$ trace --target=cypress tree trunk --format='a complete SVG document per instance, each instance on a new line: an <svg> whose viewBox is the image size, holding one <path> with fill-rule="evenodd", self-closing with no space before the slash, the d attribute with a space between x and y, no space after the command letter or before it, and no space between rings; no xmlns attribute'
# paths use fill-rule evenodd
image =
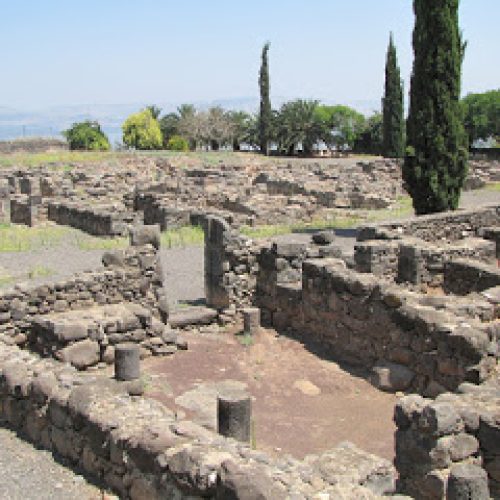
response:
<svg viewBox="0 0 500 500"><path fill-rule="evenodd" d="M383 100L383 154L385 157L398 158L402 157L404 152L404 128L403 105L403 91L399 67L398 67L396 51L391 33L386 59L385 76L385 92Z"/></svg>
<svg viewBox="0 0 500 500"><path fill-rule="evenodd" d="M259 132L259 140L261 152L267 155L269 154L269 145L271 128L272 112L271 114L270 91L269 77L268 54L270 44L266 43L263 48L262 53L262 59L259 76L260 98Z"/></svg>
<svg viewBox="0 0 500 500"><path fill-rule="evenodd" d="M461 41L461 36L458 25L458 10L459 0L414 0L413 4L416 20L413 35L414 63L411 81L410 108L407 126L407 150L403 170L403 177L413 201L413 205L417 214L438 212L458 208L460 193L467 171L467 138L463 126L461 108L459 103L462 60L465 46Z"/></svg>

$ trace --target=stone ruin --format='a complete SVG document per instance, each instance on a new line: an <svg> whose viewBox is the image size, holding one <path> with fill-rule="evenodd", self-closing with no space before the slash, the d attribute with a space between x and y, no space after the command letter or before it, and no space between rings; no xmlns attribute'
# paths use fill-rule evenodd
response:
<svg viewBox="0 0 500 500"><path fill-rule="evenodd" d="M359 228L353 256L337 245L338 236L331 232L315 233L310 244L255 242L237 232L241 211L230 210L217 188L212 191L219 201L211 205L205 195L190 199L194 191L186 186L217 185L223 175L203 171L172 184L167 175L142 189L138 187L140 173L135 173L135 188L122 195L127 176L107 199L142 217L123 219L122 233L131 232L131 246L126 250L104 254L102 270L79 274L65 281L31 288L19 287L0 293L0 416L38 445L54 451L100 479L124 498L252 498L368 499L395 496L421 499L500 498L500 378L498 369L500 329L499 206L421 217ZM396 452L394 464L345 443L332 450L300 460L270 456L242 442L221 435L190 420L142 394L140 384L110 378L106 368L124 342L138 347L141 356L174 355L177 350L188 348L181 331L198 323L232 324L251 307L258 310L263 324L283 334L319 342L326 357L370 369L370 382L381 390L404 393L394 408ZM188 222L201 225L205 233L205 281L206 307L193 314L189 311L170 313L167 304L168 283L162 281L158 229L136 224L142 220L167 228ZM77 209L102 198L95 176L86 175L87 192L78 202L61 200L61 195L45 196L47 212L60 210L82 228L101 227L92 214L79 217ZM259 182L245 184L250 198L266 184L266 189L290 189L258 172ZM78 170L69 183L65 172L57 183L51 178L52 193L81 189ZM300 191L276 196L330 198L303 186Z"/></svg>
<svg viewBox="0 0 500 500"><path fill-rule="evenodd" d="M121 159L97 164L51 164L34 168L9 168L0 172L0 221L17 223L32 226L48 220L77 228L95 236L126 236L131 228L140 223L159 224L162 230L176 228L189 223L196 223L200 214L212 213L238 224L252 225L306 222L319 219L327 219L351 209L379 209L393 206L404 193L400 165L393 160L381 160L341 163L330 162L274 163L176 168L162 158L129 156L124 155ZM477 161L472 162L467 186L473 189L498 180L498 162Z"/></svg>

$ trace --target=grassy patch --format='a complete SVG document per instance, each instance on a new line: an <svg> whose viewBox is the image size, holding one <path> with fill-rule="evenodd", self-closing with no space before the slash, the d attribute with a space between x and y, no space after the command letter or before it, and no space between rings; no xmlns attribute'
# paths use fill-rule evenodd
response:
<svg viewBox="0 0 500 500"><path fill-rule="evenodd" d="M161 233L161 245L165 248L170 248L192 246L202 245L204 241L204 233L201 227L195 226L184 226L179 228L168 230Z"/></svg>
<svg viewBox="0 0 500 500"><path fill-rule="evenodd" d="M33 279L50 276L54 274L54 270L45 266L39 265L35 266L29 270L27 274L29 279Z"/></svg>
<svg viewBox="0 0 500 500"><path fill-rule="evenodd" d="M243 333L243 334L236 335L237 338L240 344L245 347L249 347L253 345L254 344L254 340L252 335Z"/></svg>
<svg viewBox="0 0 500 500"><path fill-rule="evenodd" d="M55 168L70 169L69 163L77 162L80 163L96 163L116 158L119 153L109 152L92 152L70 151L60 151L58 152L36 153L17 153L0 155L0 167L20 166L33 167L49 163L53 163L60 164Z"/></svg>
<svg viewBox="0 0 500 500"><path fill-rule="evenodd" d="M123 249L127 247L129 243L129 239L125 237L105 238L101 238L88 235L83 233L76 236L76 243L77 247L81 250L85 250L89 251L96 250L112 250Z"/></svg>
<svg viewBox="0 0 500 500"><path fill-rule="evenodd" d="M368 215L368 221L373 221L373 222L391 219L394 218L400 218L409 217L413 215L414 211L411 197L407 196L400 196L397 200L396 204L391 208L377 210L371 211Z"/></svg>
<svg viewBox="0 0 500 500"><path fill-rule="evenodd" d="M69 229L61 226L41 226L33 228L22 225L8 224L0 224L0 252L23 252L56 245L69 231Z"/></svg>
<svg viewBox="0 0 500 500"><path fill-rule="evenodd" d="M286 234L312 231L316 230L335 229L347 229L355 227L363 220L360 216L350 215L345 217L340 216L329 219L316 219L309 222L304 222L289 224L265 225L252 227L248 226L243 226L240 230L241 233L253 239L262 239Z"/></svg>
<svg viewBox="0 0 500 500"><path fill-rule="evenodd" d="M496 182L494 183L490 183L485 186L485 189L489 191L493 191L500 192L500 182Z"/></svg>

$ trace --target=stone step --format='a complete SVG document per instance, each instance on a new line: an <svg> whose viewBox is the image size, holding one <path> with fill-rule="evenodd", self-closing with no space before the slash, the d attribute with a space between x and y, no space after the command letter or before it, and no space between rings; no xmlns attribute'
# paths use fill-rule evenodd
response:
<svg viewBox="0 0 500 500"><path fill-rule="evenodd" d="M199 306L194 306L176 310L172 312L169 317L169 323L172 328L180 328L192 325L206 325L216 321L218 314L216 310L207 307Z"/></svg>

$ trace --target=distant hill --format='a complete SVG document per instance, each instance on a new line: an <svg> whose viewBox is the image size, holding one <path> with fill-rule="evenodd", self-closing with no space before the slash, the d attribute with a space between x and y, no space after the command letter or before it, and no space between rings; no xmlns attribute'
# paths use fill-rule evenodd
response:
<svg viewBox="0 0 500 500"><path fill-rule="evenodd" d="M141 109L150 104L154 104L162 109L162 113L174 112L181 103L164 102L162 103L144 102L124 104L95 104L60 106L56 106L38 110L18 110L4 106L0 106L0 140L8 140L26 136L60 137L62 131L67 129L75 122L85 120L97 120L101 125L111 140L112 144L121 140L121 125L128 115ZM257 112L259 105L259 100L255 97L240 97L242 98L222 99L210 101L196 101L192 103L199 109L207 109L213 106L219 106L228 110L241 110L249 112ZM341 103L348 105L367 115L380 108L380 103L368 100ZM293 98L274 96L272 99L273 107L278 108L284 102ZM324 104L340 104L331 100L323 100Z"/></svg>

